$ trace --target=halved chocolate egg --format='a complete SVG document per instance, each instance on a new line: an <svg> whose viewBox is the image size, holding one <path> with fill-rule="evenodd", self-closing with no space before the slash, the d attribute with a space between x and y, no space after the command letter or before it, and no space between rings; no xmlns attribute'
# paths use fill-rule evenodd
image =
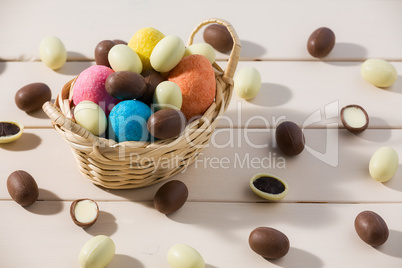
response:
<svg viewBox="0 0 402 268"><path fill-rule="evenodd" d="M354 105L349 105L342 108L340 114L341 120L345 128L350 132L356 134L358 134L364 131L368 127L369 123L369 118L367 113L361 106L353 104Z"/></svg>
<svg viewBox="0 0 402 268"><path fill-rule="evenodd" d="M269 174L261 173L253 176L250 181L250 186L253 191L259 196L265 199L273 201L278 201L285 197L288 191L288 187L287 183L280 178L276 176Z"/></svg>
<svg viewBox="0 0 402 268"><path fill-rule="evenodd" d="M17 140L22 135L24 127L20 124L16 122L8 121L4 121L0 122L0 143L8 143Z"/></svg>

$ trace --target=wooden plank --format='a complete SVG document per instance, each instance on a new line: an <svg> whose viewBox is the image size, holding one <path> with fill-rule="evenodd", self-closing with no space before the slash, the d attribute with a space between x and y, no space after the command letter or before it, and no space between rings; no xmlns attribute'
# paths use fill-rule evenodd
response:
<svg viewBox="0 0 402 268"><path fill-rule="evenodd" d="M30 83L41 82L47 84L50 88L52 92L52 100L54 100L61 91L65 83L66 83L92 64L92 62L80 62L68 63L60 70L56 72L48 68L40 62L26 62L22 63L16 62L0 62L0 110L1 120L8 120L20 122L22 124L26 127L51 127L51 122L44 112L41 110L29 113L24 112L17 107L15 103L15 94L20 88Z"/></svg>
<svg viewBox="0 0 402 268"><path fill-rule="evenodd" d="M25 209L10 201L0 201L0 207L2 214L0 225L0 250L1 254L0 263L1 267L79 267L78 256L82 245L92 237L101 234L111 236L116 246L116 254L109 267L169 267L166 258L169 248L178 243L188 244L198 250L205 260L207 268L222 267L244 268L248 267L377 267L386 264L386 267L399 267L402 263L402 257L399 247L402 238L401 213L394 213L402 209L402 204L286 204L192 203L187 203L177 212L168 216L163 215L156 211L150 203L120 202L99 202L101 211L98 221L90 228L82 229L74 225L69 215L70 202L49 201L36 203ZM290 241L290 251L281 259L269 261L255 254L248 245L248 238L251 231L260 225L275 228L286 234ZM372 210L381 215L387 223L390 233L388 241L382 246L374 248L361 241L354 229L354 218L363 210Z"/></svg>
<svg viewBox="0 0 402 268"><path fill-rule="evenodd" d="M219 125L223 127L250 127L260 128L275 127L281 120L288 120L293 121L302 126L310 128L327 128L329 123L333 126L343 127L338 115L342 107L351 104L358 104L365 108L370 118L370 128L402 128L402 121L398 113L402 99L402 82L401 75L394 85L386 89L377 88L364 80L360 75L361 63L357 62L339 62L335 63L325 62L239 62L238 70L249 65L258 69L262 77L262 84L260 92L253 100L246 101L233 94L231 102ZM402 64L398 62L392 64L402 73Z"/></svg>
<svg viewBox="0 0 402 268"><path fill-rule="evenodd" d="M233 94L230 105L219 123L219 127L273 128L282 120L290 120L310 128L326 128L328 124L343 127L337 116L342 107L349 104L359 104L366 109L370 117L370 128L402 128L402 121L399 115L400 103L402 103L402 78L400 77L394 85L387 89L382 89L375 87L363 80L360 74L361 63L353 62L339 62L335 63L323 62L240 62L238 69L248 66L252 66L258 69L262 77L262 84L261 91L253 100L245 101ZM50 122L42 111L36 112L28 115L16 107L14 100L16 91L26 84L37 82L44 82L52 89L53 99L59 94L63 85L94 62L69 62L59 71L55 72L48 69L40 62L0 62L0 66L3 66L3 71L0 77L0 113L3 120L16 120L28 127L50 127ZM320 121L307 123L311 115L319 116L318 112L322 116ZM398 71L402 74L402 62L392 62ZM226 68L226 62L218 62L222 68Z"/></svg>
<svg viewBox="0 0 402 268"><path fill-rule="evenodd" d="M400 167L393 179L386 183L379 183L371 178L368 171L368 164L372 154L381 146L391 146L400 154L402 150L401 138L402 130L369 130L357 136L343 130L332 129L328 130L309 129L305 131L306 143L309 147L296 157L285 157L276 146L273 130L243 129L219 129L212 137L209 145L198 159L188 169L172 178L184 181L189 189L189 201L241 202L264 202L249 189L249 181L255 173L271 173L282 177L289 185L289 193L281 202L402 202L402 182L399 178L402 171ZM99 200L124 200L151 201L160 184L136 190L107 190L97 187L82 177L68 146L53 129L30 129L15 143L0 145L0 159L4 183L11 172L20 169L27 171L36 179L40 189L40 200L70 200L87 197ZM6 187L0 187L0 199L10 199Z"/></svg>
<svg viewBox="0 0 402 268"><path fill-rule="evenodd" d="M92 1L71 1L67 4L49 3L45 0L27 2L20 0L3 2L0 13L3 22L13 22L17 13L20 22L9 27L1 27L0 34L2 41L0 60L38 60L38 45L44 36L55 35L61 38L65 44L70 60L94 59L94 47L100 41L106 39L122 39L128 41L137 30L144 27L156 27L167 35L179 35L186 43L190 34L198 23L212 16L218 16L231 22L237 31L243 44L242 59L276 59L295 59L312 60L306 49L307 39L314 30L323 26L331 28L336 34L337 44L332 53L328 56L328 60L359 60L369 57L376 57L397 60L401 60L400 45L402 41L402 33L398 30L401 23L402 2L398 1L381 0L373 1L358 0L352 1L322 1L318 0L296 1L263 0L245 1L210 0L200 1L167 1L124 0L114 1L112 9L107 2ZM217 58L227 58L227 55L219 54ZM202 41L201 34L195 41ZM196 7L197 12L191 12Z"/></svg>

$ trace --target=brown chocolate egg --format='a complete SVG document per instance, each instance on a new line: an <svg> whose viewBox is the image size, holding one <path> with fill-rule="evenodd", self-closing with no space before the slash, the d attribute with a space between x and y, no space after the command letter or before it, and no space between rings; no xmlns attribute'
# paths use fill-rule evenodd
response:
<svg viewBox="0 0 402 268"><path fill-rule="evenodd" d="M76 225L80 227L85 228L92 226L97 220L99 216L99 207L97 203L93 200L86 198L84 199L78 199L72 202L71 206L70 207L70 215L73 221Z"/></svg>
<svg viewBox="0 0 402 268"><path fill-rule="evenodd" d="M301 129L298 125L293 122L286 121L277 126L276 133L276 141L279 148L285 155L292 156L300 154L304 150L305 144L305 138L303 133Z"/></svg>
<svg viewBox="0 0 402 268"><path fill-rule="evenodd" d="M28 173L22 170L17 170L10 174L7 180L7 188L9 193L13 200L22 206L28 206L34 203L37 199L39 195L39 190L36 182L32 176Z"/></svg>
<svg viewBox="0 0 402 268"><path fill-rule="evenodd" d="M222 25L218 24L212 24L205 28L203 35L204 41L209 44L215 49L220 52L224 53L232 50L233 46L233 39L230 33L226 27Z"/></svg>
<svg viewBox="0 0 402 268"><path fill-rule="evenodd" d="M267 227L258 227L251 232L249 238L249 244L251 249L256 253L260 255L265 258L272 259L276 259L280 258L284 256L288 253L290 246L289 240L287 236L281 232L273 228Z"/></svg>
<svg viewBox="0 0 402 268"><path fill-rule="evenodd" d="M335 45L336 38L334 32L330 29L325 27L321 27L321 28L316 29L310 36L308 40L307 47L309 53L314 57L318 58L322 58L328 55L331 51Z"/></svg>
<svg viewBox="0 0 402 268"><path fill-rule="evenodd" d="M32 83L25 86L18 90L15 96L15 102L18 108L26 112L32 112L41 109L43 104L51 99L51 90L46 84L42 83Z"/></svg>
<svg viewBox="0 0 402 268"><path fill-rule="evenodd" d="M389 230L386 223L381 216L376 213L372 211L364 211L357 215L354 223L356 232L361 239L368 244L374 247L379 246L383 244L387 241L389 234Z"/></svg>
<svg viewBox="0 0 402 268"><path fill-rule="evenodd" d="M151 135L159 139L167 139L176 137L180 135L185 128L186 124L186 118L183 113L179 110L173 109L162 109L152 114L148 120L147 126L149 131Z"/></svg>
<svg viewBox="0 0 402 268"><path fill-rule="evenodd" d="M146 85L146 89L142 97L141 97L137 100L141 101L146 104L150 106L153 101L153 96L156 88L161 82L165 81L165 78L158 72L154 70L150 69L150 70L145 71L141 74L144 78Z"/></svg>
<svg viewBox="0 0 402 268"><path fill-rule="evenodd" d="M103 65L108 67L111 68L108 58L108 54L111 48L117 44L114 41L110 40L104 40L100 42L99 42L95 48L94 54L95 58L95 61L97 65Z"/></svg>
<svg viewBox="0 0 402 268"><path fill-rule="evenodd" d="M119 44L127 45L128 43L126 41L119 39L116 39L112 40L116 45Z"/></svg>
<svg viewBox="0 0 402 268"><path fill-rule="evenodd" d="M349 105L342 108L340 114L341 119L342 123L346 129L350 132L354 134L358 134L366 130L369 124L369 117L366 111L361 106L357 105Z"/></svg>
<svg viewBox="0 0 402 268"><path fill-rule="evenodd" d="M159 188L155 195L154 200L154 205L157 210L162 213L167 215L172 213L176 211L182 207L186 201L188 196L188 189L186 185L182 182L177 180L173 180L166 183Z"/></svg>
<svg viewBox="0 0 402 268"><path fill-rule="evenodd" d="M128 100L137 99L141 97L145 92L146 88L146 84L144 79L141 75L134 72L128 71L119 71L110 74L107 78L105 82L105 89L112 97L123 100Z"/></svg>

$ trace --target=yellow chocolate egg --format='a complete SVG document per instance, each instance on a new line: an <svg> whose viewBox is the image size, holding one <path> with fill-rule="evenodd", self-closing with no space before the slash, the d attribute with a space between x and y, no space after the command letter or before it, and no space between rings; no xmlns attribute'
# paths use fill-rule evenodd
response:
<svg viewBox="0 0 402 268"><path fill-rule="evenodd" d="M150 57L153 50L156 45L159 41L166 36L156 29L155 28L147 27L148 28L143 28L136 32L129 41L128 46L136 52L140 58L142 62L144 71L152 69L150 62Z"/></svg>

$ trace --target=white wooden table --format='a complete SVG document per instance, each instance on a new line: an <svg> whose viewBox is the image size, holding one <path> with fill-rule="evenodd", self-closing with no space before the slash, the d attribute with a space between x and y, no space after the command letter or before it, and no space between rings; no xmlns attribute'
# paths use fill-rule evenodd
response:
<svg viewBox="0 0 402 268"><path fill-rule="evenodd" d="M207 268L282 267L402 267L402 168L388 183L375 182L368 173L368 161L377 148L386 145L393 147L402 156L402 77L389 89L379 89L365 82L360 75L360 66L366 58L382 58L390 61L402 74L402 0L355 0L334 1L214 0L192 1L187 0L45 1L2 0L0 5L0 119L22 122L26 129L22 137L14 143L0 145L0 268L36 267L79 267L78 254L83 244L93 236L103 234L110 236L116 244L116 255L109 267L127 267L142 268L169 267L166 259L169 248L177 243L185 243L197 249L204 258ZM14 103L15 92L28 83L43 82L51 86L54 98L66 82L94 63L93 49L103 39L129 39L139 28L151 26L167 34L178 35L186 41L193 28L201 21L211 17L219 17L231 21L242 42L241 60L238 67L254 66L261 72L263 83L260 94L251 101L240 100L235 94L208 147L195 163L184 172L173 177L185 182L189 189L189 200L180 210L168 217L153 209L153 196L161 184L135 190L107 190L93 185L80 175L68 146L51 127L50 121L41 110L30 115L19 110ZM255 254L248 245L248 236L253 229L260 226L274 227L287 235L291 246L289 253L280 260L269 261ZM354 219L362 210L373 210L382 216L390 229L389 240L382 246L374 248L361 241L354 229ZM14 202L7 192L6 181L9 174L18 169L25 170L35 177L40 189L39 201L24 209ZM291 120L304 127L308 149L295 157L286 157L275 147L275 125L284 120ZM290 186L289 194L279 203L266 203L249 189L249 179L260 171L280 175ZM38 44L46 35L56 35L63 41L68 51L68 63L58 71L51 71L38 60ZM353 103L363 106L370 115L370 128L357 137L344 130L337 115L342 107ZM84 229L75 226L69 215L70 203L77 198L91 198L97 201L101 210L100 217L94 226ZM307 53L306 42L312 31L321 26L329 27L335 32L337 40L334 50L323 60L314 59ZM224 68L228 55L217 53L218 63ZM203 41L200 33L196 41Z"/></svg>

